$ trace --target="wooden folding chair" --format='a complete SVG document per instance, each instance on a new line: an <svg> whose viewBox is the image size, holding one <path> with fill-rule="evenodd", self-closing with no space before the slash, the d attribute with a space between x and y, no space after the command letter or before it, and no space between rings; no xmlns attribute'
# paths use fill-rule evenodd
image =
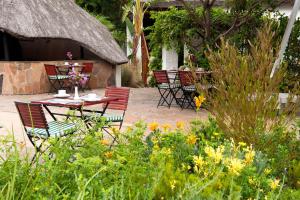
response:
<svg viewBox="0 0 300 200"><path fill-rule="evenodd" d="M170 109L170 107L174 99L178 104L177 100L176 95L179 90L180 86L180 85L174 83L170 83L170 80L168 74L166 70L155 70L157 71L153 71L157 87L160 94L160 97L157 107L162 106L163 106L165 102Z"/></svg>
<svg viewBox="0 0 300 200"><path fill-rule="evenodd" d="M105 97L113 97L118 98L118 100L112 101L108 104L107 108L112 113L107 113L107 109L103 115L98 113L94 113L94 115L86 116L84 117L86 118L90 121L98 121L104 118L108 124L107 126L102 127L102 130L109 134L113 139L113 140L111 144L112 146L116 140L117 139L115 135L113 135L109 129L113 127L117 126L118 130L120 130L122 126L127 108L128 104L129 96L130 92L130 88L122 87L107 87L105 90ZM103 104L103 108L107 107Z"/></svg>
<svg viewBox="0 0 300 200"><path fill-rule="evenodd" d="M36 152L32 160L34 160L38 152L42 153L46 151L48 147L44 150L42 150L43 145L48 138L53 137L58 138L75 132L75 124L58 121L52 121L48 123L46 120L41 104L36 104L19 102L15 102L15 104L22 122L25 131L30 141L36 150Z"/></svg>
<svg viewBox="0 0 300 200"><path fill-rule="evenodd" d="M182 109L185 108L185 104L187 104L186 108L190 107L194 109L195 109L196 105L195 107L194 97L196 96L197 90L196 92L195 81L193 75L191 71L178 71L178 74L182 92L183 92L183 94L181 102L181 107Z"/></svg>
<svg viewBox="0 0 300 200"><path fill-rule="evenodd" d="M81 74L85 75L87 78L87 80L85 86L84 85L82 89L84 90L85 89L90 89L89 84L90 79L92 74L93 68L93 63L83 63L83 67L81 71Z"/></svg>
<svg viewBox="0 0 300 200"><path fill-rule="evenodd" d="M66 88L65 82L69 79L69 76L67 75L62 75L58 73L57 68L55 65L44 64L45 68L48 78L49 81L51 85L51 88L50 93L53 89L55 93L58 89Z"/></svg>

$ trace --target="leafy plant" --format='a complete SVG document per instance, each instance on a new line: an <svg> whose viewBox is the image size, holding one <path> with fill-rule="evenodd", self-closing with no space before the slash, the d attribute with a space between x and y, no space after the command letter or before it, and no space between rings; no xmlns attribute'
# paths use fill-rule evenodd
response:
<svg viewBox="0 0 300 200"><path fill-rule="evenodd" d="M225 139L223 134L217 126L215 121L211 118L207 123L194 120L192 129L186 129L183 123L177 123L176 128L166 124L161 125L154 123L149 125L150 133L145 142L145 134L148 125L143 122L139 122L122 133L118 132L118 144L110 147L100 130L103 123L95 129L80 131L73 135L57 140L51 140L50 156L46 154L42 155L43 161L34 163L31 167L28 157L21 156L20 150L24 151L24 145L15 141L12 137L0 137L0 149L2 158L0 164L0 199L7 199L153 199L211 199L240 198L244 199L253 198L262 199L266 196L271 199L278 197L283 198L296 196L298 191L284 185L284 176L273 171L269 163L260 151L255 151L252 147L242 143L236 143Z"/></svg>
<svg viewBox="0 0 300 200"><path fill-rule="evenodd" d="M291 169L294 162L299 164L299 154L297 153L299 144L295 130L291 128L290 124L294 122L294 113L299 105L299 101L294 104L290 103L286 108L279 112L279 103L278 101L279 87L284 75L284 67L270 80L270 74L273 64L276 58L276 49L272 48L272 39L274 35L270 25L266 25L264 29L258 31L257 38L253 44L250 43L251 49L249 53L242 53L234 46L222 39L219 51L210 50L207 55L211 68L215 72L213 75L213 83L216 90L212 93L207 93L209 101L208 107L217 121L217 123L227 138L232 138L238 142L245 142L252 145L258 150L262 151L272 160L273 168L282 173L287 169ZM293 180L293 176L288 176L288 179ZM294 97L290 97L288 101L290 102Z"/></svg>
<svg viewBox="0 0 300 200"><path fill-rule="evenodd" d="M119 44L120 46L125 47L126 38L125 27L121 20L123 11L121 7L128 3L128 0L112 0L108 1L104 0L76 0L75 2L80 6L87 11L103 24L111 31L113 36Z"/></svg>
<svg viewBox="0 0 300 200"><path fill-rule="evenodd" d="M256 145L260 140L261 135L271 130L277 125L283 122L281 117L277 115L279 85L283 76L283 72L278 72L274 79L269 77L276 55L276 51L272 46L272 40L273 34L269 25L262 30L258 32L257 41L251 45L251 52L243 54L234 46L223 40L221 42L219 51L215 52L211 50L207 54L208 59L212 70L216 72L213 74L214 84L217 90L213 95L210 95L211 105L210 109L222 130L224 130L228 136L233 138L237 141L241 141Z"/></svg>

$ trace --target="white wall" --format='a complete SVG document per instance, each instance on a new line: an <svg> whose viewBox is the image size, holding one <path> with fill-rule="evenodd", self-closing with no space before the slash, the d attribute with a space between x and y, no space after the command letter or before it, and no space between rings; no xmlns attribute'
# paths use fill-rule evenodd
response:
<svg viewBox="0 0 300 200"><path fill-rule="evenodd" d="M121 87L121 77L122 77L121 73L122 69L121 71L121 65L116 65L115 79L116 83L116 87Z"/></svg>
<svg viewBox="0 0 300 200"><path fill-rule="evenodd" d="M173 49L169 50L168 49L164 47L162 50L162 69L167 70L178 69L178 55L176 51L176 50Z"/></svg>

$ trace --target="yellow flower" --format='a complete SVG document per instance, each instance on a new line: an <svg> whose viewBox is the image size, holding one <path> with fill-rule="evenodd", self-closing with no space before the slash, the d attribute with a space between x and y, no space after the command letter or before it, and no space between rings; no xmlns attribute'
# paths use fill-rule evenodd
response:
<svg viewBox="0 0 300 200"><path fill-rule="evenodd" d="M152 137L151 140L153 143L153 144L157 144L158 142L158 141L157 137Z"/></svg>
<svg viewBox="0 0 300 200"><path fill-rule="evenodd" d="M197 139L196 135L192 134L187 137L187 142L186 140L187 144L194 145L196 143Z"/></svg>
<svg viewBox="0 0 300 200"><path fill-rule="evenodd" d="M195 172L199 174L200 174L200 171L198 166L196 164L193 169L194 171Z"/></svg>
<svg viewBox="0 0 300 200"><path fill-rule="evenodd" d="M158 144L156 144L153 146L153 150L154 150L158 151L160 148Z"/></svg>
<svg viewBox="0 0 300 200"><path fill-rule="evenodd" d="M245 163L247 164L251 164L253 162L255 155L255 151L251 149L249 150L248 151L245 155Z"/></svg>
<svg viewBox="0 0 300 200"><path fill-rule="evenodd" d="M171 129L171 125L169 124L163 124L162 127L164 131L169 131L167 130Z"/></svg>
<svg viewBox="0 0 300 200"><path fill-rule="evenodd" d="M198 97L199 101L202 103L207 99L203 96L205 95L202 95Z"/></svg>
<svg viewBox="0 0 300 200"><path fill-rule="evenodd" d="M213 157L214 151L214 149L212 147L208 146L207 145L204 149L205 153L209 156L207 157Z"/></svg>
<svg viewBox="0 0 300 200"><path fill-rule="evenodd" d="M271 169L267 168L264 170L265 175L269 175L271 173Z"/></svg>
<svg viewBox="0 0 300 200"><path fill-rule="evenodd" d="M214 156L213 157L216 164L217 164L221 161L223 157L224 147L223 146L219 146L215 152Z"/></svg>
<svg viewBox="0 0 300 200"><path fill-rule="evenodd" d="M209 146L206 146L204 150L205 152L208 156L209 157L213 159L216 164L220 163L220 162L222 159L223 158L224 146L219 146L216 150Z"/></svg>
<svg viewBox="0 0 300 200"><path fill-rule="evenodd" d="M171 152L171 148L163 148L163 152L168 156L171 155L172 151Z"/></svg>
<svg viewBox="0 0 300 200"><path fill-rule="evenodd" d="M250 185L254 185L255 183L255 181L253 177L249 177L248 181Z"/></svg>
<svg viewBox="0 0 300 200"><path fill-rule="evenodd" d="M179 129L183 129L184 127L184 122L180 121L179 120L176 124L176 127Z"/></svg>
<svg viewBox="0 0 300 200"><path fill-rule="evenodd" d="M199 155L200 156L193 156L193 160L196 166L200 167L203 166L204 162L203 158Z"/></svg>
<svg viewBox="0 0 300 200"><path fill-rule="evenodd" d="M172 192L175 188L175 186L177 182L176 180L172 180L174 181L170 181L170 185Z"/></svg>
<svg viewBox="0 0 300 200"><path fill-rule="evenodd" d="M113 152L111 151L107 151L109 152L105 152L104 155L106 158L112 158L113 154Z"/></svg>
<svg viewBox="0 0 300 200"><path fill-rule="evenodd" d="M104 139L99 142L103 145L109 145L109 141Z"/></svg>
<svg viewBox="0 0 300 200"><path fill-rule="evenodd" d="M202 94L201 96L195 97L194 98L195 104L197 109L199 109L204 101L205 101L205 98Z"/></svg>
<svg viewBox="0 0 300 200"><path fill-rule="evenodd" d="M215 136L219 136L219 133L215 132L212 134Z"/></svg>
<svg viewBox="0 0 300 200"><path fill-rule="evenodd" d="M198 110L201 106L201 103L197 97L195 97L194 101L195 99L195 103L196 107Z"/></svg>
<svg viewBox="0 0 300 200"><path fill-rule="evenodd" d="M235 175L239 175L240 171L244 168L244 164L241 162L243 161L237 158L233 158L229 160L229 163L228 168L229 172Z"/></svg>
<svg viewBox="0 0 300 200"><path fill-rule="evenodd" d="M159 124L157 122L153 122L149 124L149 129L152 131L154 131L158 129Z"/></svg>
<svg viewBox="0 0 300 200"><path fill-rule="evenodd" d="M241 146L246 146L248 145L244 142L239 142L238 144Z"/></svg>
<svg viewBox="0 0 300 200"><path fill-rule="evenodd" d="M276 179L272 181L271 180L270 185L271 189L274 190L277 188L280 182L280 180L278 179Z"/></svg>

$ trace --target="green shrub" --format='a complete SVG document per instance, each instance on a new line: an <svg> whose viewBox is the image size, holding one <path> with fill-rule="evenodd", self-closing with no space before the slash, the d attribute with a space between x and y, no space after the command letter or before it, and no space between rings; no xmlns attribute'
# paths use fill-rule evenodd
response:
<svg viewBox="0 0 300 200"><path fill-rule="evenodd" d="M223 134L217 126L214 120L210 119L208 123L194 121L191 129L185 129L182 124L178 123L177 127L173 128L167 125L150 124L151 134L146 134L147 124L140 122L121 133L117 131L113 132L118 138L118 144L110 148L107 141L103 140L102 133L96 130L86 133L81 132L59 140L51 140L50 155L43 154L40 161L35 163L31 166L28 157L20 157L20 149L24 150L24 146L15 142L12 138L1 137L0 186L0 199L7 199L223 199L227 198L238 199L270 199L281 198L296 197L299 192L284 185L285 179L283 174L276 173L264 155L243 143L235 143L231 140L225 139Z"/></svg>
<svg viewBox="0 0 300 200"><path fill-rule="evenodd" d="M292 91L298 93L296 94L300 94L299 86L300 72L300 66L299 62L300 58L300 49L299 45L300 33L300 19L297 19L295 23L291 34L290 37L287 48L285 52L284 59L287 65L287 72L285 76L283 81L281 91L286 92ZM288 21L288 17L286 16L282 16L282 14L279 18L278 23L279 24L275 29L278 34L283 35L286 28ZM294 89L297 88L297 90Z"/></svg>
<svg viewBox="0 0 300 200"><path fill-rule="evenodd" d="M258 32L257 40L251 45L251 51L248 53L242 53L234 46L223 40L217 52L211 50L207 55L211 68L215 72L213 75L213 83L216 88L215 93L206 93L209 100L208 107L216 120L218 125L227 139L232 138L237 142L243 142L253 145L255 149L264 153L271 163L273 169L279 174L286 173L287 170L291 172L286 174L290 184L295 187L298 179L294 174L300 159L298 134L296 128L291 127L295 120L294 117L295 108L299 107L299 101L294 105L290 103L291 107L284 109L280 112L278 99L279 90L279 86L284 76L285 69L283 66L271 80L270 73L276 58L276 49L272 48L273 38L274 34L271 30L271 26L266 25L264 29Z"/></svg>
<svg viewBox="0 0 300 200"><path fill-rule="evenodd" d="M284 70L284 66L280 70L276 72L275 77L270 78L270 73L277 55L276 50L272 46L272 34L270 26L266 26L263 30L259 31L257 39L251 46L251 52L243 54L234 46L223 40L218 51L211 50L207 55L210 63L211 69L216 72L213 75L213 85L217 88L215 93L207 93L210 104L209 109L216 118L218 124L228 137L232 137L235 141L240 141L255 145L258 149L263 149L260 145L261 139L278 125L281 125L288 122L290 118L281 117L287 114L285 111L292 111L288 108L281 114L278 113L278 102L279 86L283 78Z"/></svg>

